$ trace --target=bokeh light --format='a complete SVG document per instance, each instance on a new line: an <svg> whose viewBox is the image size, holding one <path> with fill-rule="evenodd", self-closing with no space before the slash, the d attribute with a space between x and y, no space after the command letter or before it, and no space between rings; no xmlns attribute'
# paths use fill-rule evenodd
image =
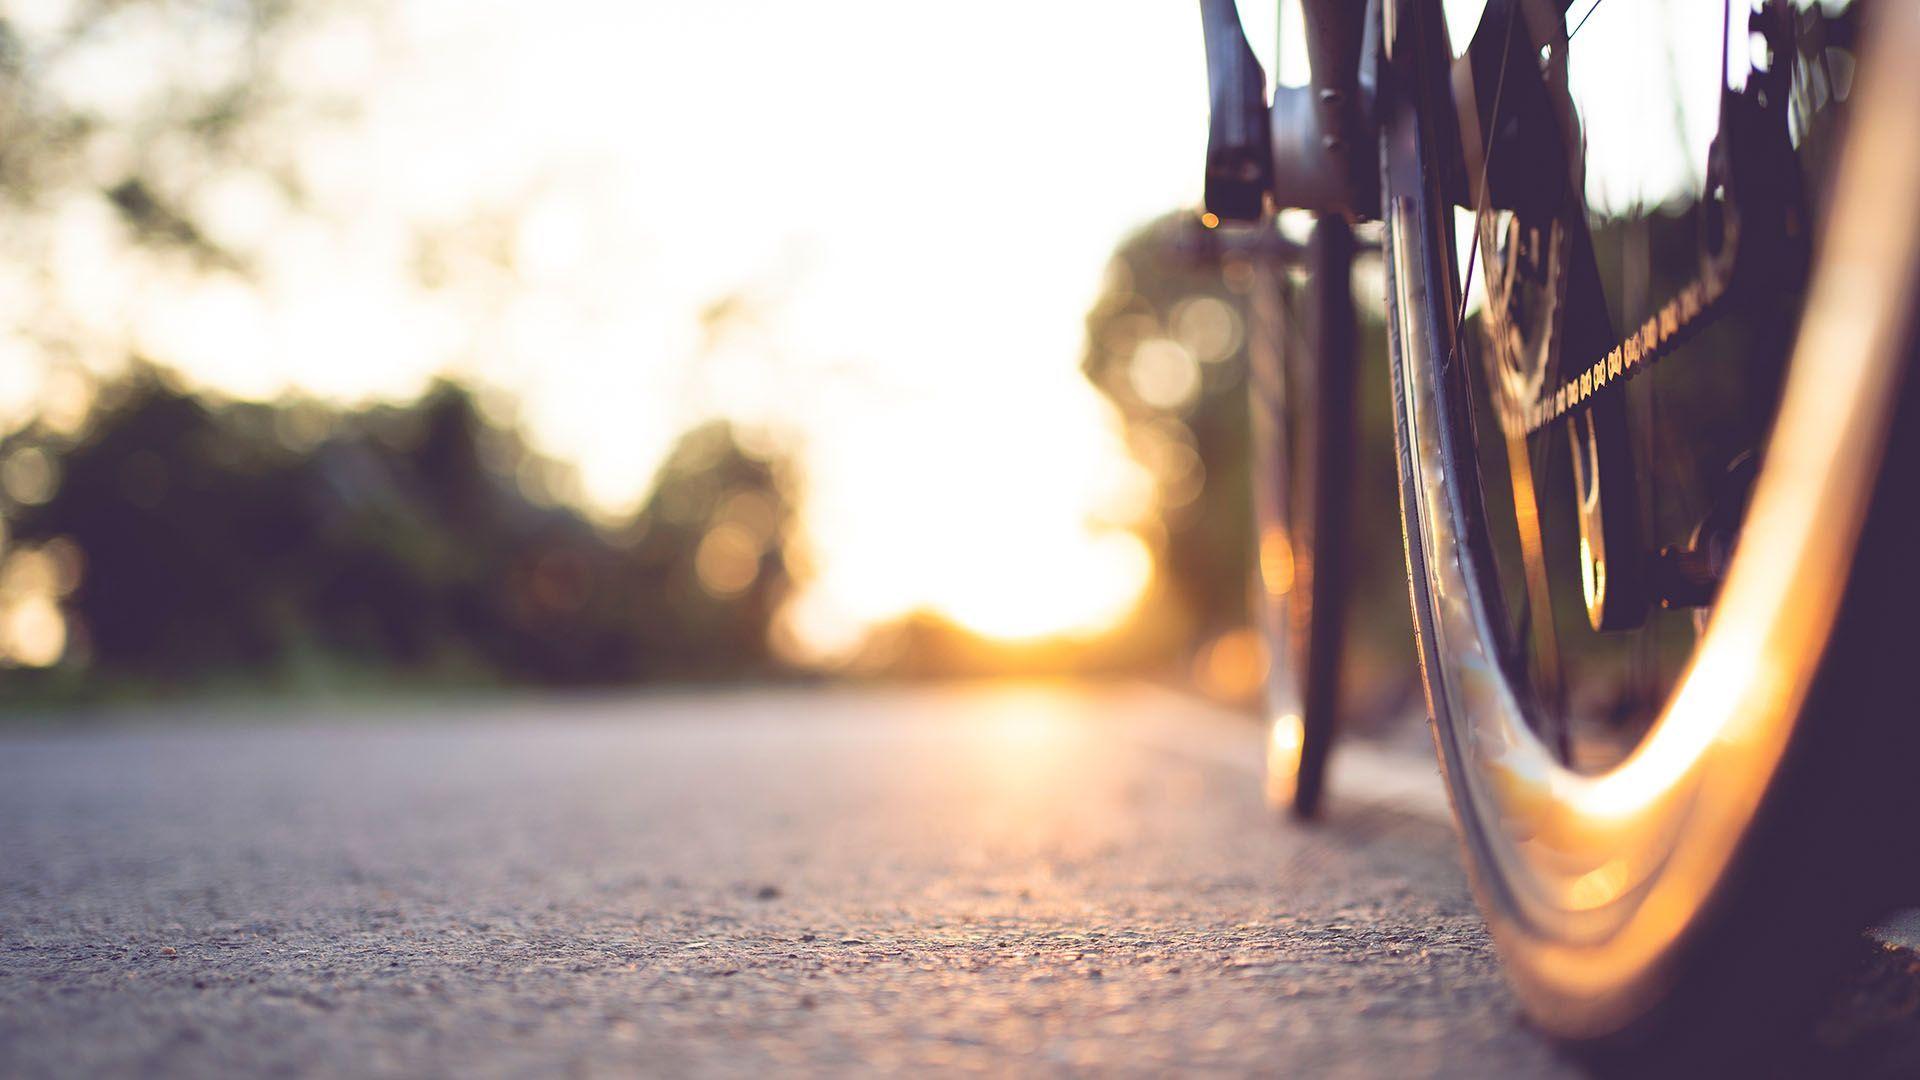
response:
<svg viewBox="0 0 1920 1080"><path fill-rule="evenodd" d="M133 134L166 116L169 96L202 91L257 63L286 105L227 135L237 152L210 167L175 146L145 149L132 134L96 140L84 169L104 178L137 175L110 200L75 190L31 224L47 265L43 282L0 294L0 325L25 325L24 310L59 312L64 369L41 341L0 340L0 354L28 361L0 379L0 407L59 427L83 417L93 381L133 354L180 372L188 385L249 401L302 392L333 403L408 399L443 372L508 394L540 458L518 463L520 489L541 506L581 499L608 521L642 504L677 433L719 414L795 448L809 493L793 534L808 554L792 629L819 650L914 611L930 611L987 635L1023 639L1086 633L1125 617L1151 580L1151 556L1134 533L1152 514L1152 496L1111 412L1075 370L1086 311L1116 237L1157 212L1194 201L1206 106L1198 31L1189 11L1151 3L984 4L937 12L852 0L790 8L753 1L611 8L579 0L540 6L415 0L389 7L301 5L266 38L248 39L242 19L167 19L141 8L111 14L65 48L39 51L53 98ZM1202 298L1142 346L1138 387L1150 401L1186 401L1199 391L1198 365L1231 353L1241 332L1230 309ZM700 546L699 581L717 596L739 593L770 538L750 513L714 526ZM45 501L59 482L51 462L24 448L0 463L0 484L18 504ZM39 0L13 21L32 50L60 37L84 5ZM129 498L163 499L167 478L130 466ZM326 434L286 412L288 446L313 445ZM174 228L180 244L145 245L129 226L132 205L148 235ZM1186 464L1163 490L1197 482ZM942 49L902 47L936 33Z"/></svg>

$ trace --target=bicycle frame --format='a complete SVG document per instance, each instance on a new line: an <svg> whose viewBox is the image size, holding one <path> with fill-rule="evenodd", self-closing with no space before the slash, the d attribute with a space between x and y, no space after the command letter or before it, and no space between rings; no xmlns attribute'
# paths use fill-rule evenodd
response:
<svg viewBox="0 0 1920 1080"><path fill-rule="evenodd" d="M1299 209L1357 220L1377 218L1379 193L1375 66L1382 50L1374 35L1409 3L1440 7L1438 0L1301 0L1311 79L1306 87L1274 87L1269 103L1266 77L1245 38L1234 0L1200 0L1213 104L1207 158L1207 209L1222 220L1255 220L1267 209ZM1455 66L1455 108L1464 134L1491 136L1493 89L1508 69L1522 71L1529 50L1510 50L1498 34L1476 36ZM1475 185L1483 181L1497 190L1528 186L1540 176L1539 161L1508 161L1500 176L1469 178L1463 161L1450 171L1458 205L1475 206ZM1521 0L1496 0L1488 9L1517 4L1516 16L1563 15L1569 0L1528 4ZM1499 21L1482 17L1482 27Z"/></svg>
<svg viewBox="0 0 1920 1080"><path fill-rule="evenodd" d="M1215 219L1258 220L1269 209L1298 209L1359 220L1379 213L1378 63L1393 44L1376 36L1396 33L1416 5L1429 26L1444 27L1438 0L1302 0L1311 80L1305 88L1277 87L1266 105L1265 76L1244 37L1233 0L1201 0L1214 109L1209 133L1207 203ZM1551 217L1570 181L1579 183L1581 150L1577 123L1553 95L1536 60L1536 43L1558 41L1564 49L1564 3L1548 0L1491 0L1465 50L1453 58L1445 83L1453 100L1433 114L1447 127L1435 144L1451 148L1438 166L1450 202L1476 211L1513 210ZM1582 576L1588 616L1597 631L1638 627L1654 595L1636 500L1606 495L1633 472L1620 403L1610 398L1595 402L1568 426L1574 459L1586 466L1576 472ZM1573 287L1577 296L1565 332L1577 356L1603 355L1618 337L1607 320L1583 219L1565 222L1575 247ZM1515 475L1515 484L1531 487L1531 480Z"/></svg>
<svg viewBox="0 0 1920 1080"><path fill-rule="evenodd" d="M1276 207L1342 214L1350 219L1377 215L1377 153L1370 114L1374 88L1369 58L1378 51L1368 39L1380 20L1372 15L1378 0L1358 5L1349 0L1303 0L1311 78L1307 87L1276 87L1268 104L1267 79L1244 36L1234 0L1201 0L1213 104L1207 163L1208 210L1226 221L1258 219L1269 197Z"/></svg>

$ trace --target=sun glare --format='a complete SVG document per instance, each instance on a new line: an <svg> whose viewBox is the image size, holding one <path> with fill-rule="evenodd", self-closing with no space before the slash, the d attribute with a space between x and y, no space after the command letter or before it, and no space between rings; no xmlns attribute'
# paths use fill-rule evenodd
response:
<svg viewBox="0 0 1920 1080"><path fill-rule="evenodd" d="M1084 317L1115 243L1133 226L1196 199L1207 102L1197 23L1189 10L1151 2L987 3L929 10L870 1L632 5L614 8L579 0L536 5L409 0L378 17L347 9L321 16L282 61L292 86L352 103L322 124L286 130L301 206L271 177L241 170L200 192L210 229L250 270L197 276L129 246L111 209L97 202L62 211L49 272L105 356L144 355L228 396L266 398L295 389L341 402L410 395L445 371L511 394L538 447L578 467L583 496L609 515L637 507L676 434L715 414L775 433L798 451L808 498L801 527L815 569L792 625L820 651L905 612L928 611L983 634L1011 640L1089 633L1126 616L1148 585L1152 558L1129 528L1147 515L1145 480L1095 390L1078 376ZM71 62L108 109L133 108L143 68L113 57L169 56L162 26L127 20L117 52L79 48ZM1199 358L1172 339L1143 345L1134 378L1149 401L1179 402L1197 391ZM751 582L751 542L723 531L702 544L700 581L718 595ZM1208 307L1189 317L1210 350L1238 331ZM45 381L15 376L0 385L15 412L43 396ZM29 461L8 482L31 486Z"/></svg>

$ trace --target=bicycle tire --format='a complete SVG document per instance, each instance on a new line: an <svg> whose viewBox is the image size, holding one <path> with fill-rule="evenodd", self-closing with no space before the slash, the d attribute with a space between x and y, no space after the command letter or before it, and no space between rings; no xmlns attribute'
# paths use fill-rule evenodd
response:
<svg viewBox="0 0 1920 1080"><path fill-rule="evenodd" d="M1709 1060L1757 1050L1797 1026L1781 1022L1811 1006L1865 920L1912 884L1904 826L1916 802L1903 772L1920 740L1891 706L1911 693L1902 671L1920 586L1911 558L1920 530L1909 488L1920 453L1920 381L1913 379L1920 279L1920 150L1906 119L1920 109L1920 72L1901 58L1920 49L1920 9L1887 4L1862 62L1782 401L1741 541L1692 665L1639 749L1597 776L1568 770L1540 742L1494 642L1491 551L1473 458L1470 383L1455 321L1459 291L1451 216L1434 150L1452 122L1440 112L1451 53L1438 3L1402 3L1382 35L1382 171L1391 373L1408 582L1432 729L1477 896L1522 1006L1545 1030L1599 1053L1652 1046Z"/></svg>
<svg viewBox="0 0 1920 1080"><path fill-rule="evenodd" d="M1290 304L1281 258L1271 254L1261 260L1249 334L1251 431L1256 535L1255 609L1269 656L1267 691L1270 730L1267 769L1267 797L1302 819L1315 818L1321 806L1328 763L1338 731L1345 617L1349 601L1351 532L1350 496L1355 429L1354 396L1355 320L1350 282L1354 243L1350 225L1340 218L1324 217L1316 221L1306 251L1306 280Z"/></svg>

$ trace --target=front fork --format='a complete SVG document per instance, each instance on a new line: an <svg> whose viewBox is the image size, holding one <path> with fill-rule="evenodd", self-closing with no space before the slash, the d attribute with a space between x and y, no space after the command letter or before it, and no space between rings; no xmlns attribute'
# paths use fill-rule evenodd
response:
<svg viewBox="0 0 1920 1080"><path fill-rule="evenodd" d="M1275 88L1271 106L1266 105L1266 79L1243 36L1233 0L1201 0L1213 104L1208 153L1207 208L1219 220L1252 220L1277 207L1354 217L1369 216L1379 197L1373 118L1383 20L1379 0L1363 6L1346 0L1304 0L1312 81L1306 88ZM1565 50L1564 4L1543 0L1492 0L1474 40L1454 64L1455 136L1463 151L1447 178L1457 203L1468 208L1528 205L1558 217L1570 241L1565 331L1554 336L1573 357L1601 354L1613 340L1589 233L1579 199L1582 170L1577 130L1563 92L1556 99L1535 60L1543 46ZM1596 630L1618 630L1640 625L1647 609L1643 529L1623 400L1615 394L1597 399L1567 425L1579 532L1578 556L1587 618ZM1532 597L1536 624L1551 616L1544 594ZM1536 492L1515 490L1516 501L1537 506ZM1387 0L1387 19L1409 0ZM1525 439L1515 439L1509 453L1526 453ZM1544 589L1545 575L1530 571L1528 578ZM1532 471L1514 470L1516 486Z"/></svg>

